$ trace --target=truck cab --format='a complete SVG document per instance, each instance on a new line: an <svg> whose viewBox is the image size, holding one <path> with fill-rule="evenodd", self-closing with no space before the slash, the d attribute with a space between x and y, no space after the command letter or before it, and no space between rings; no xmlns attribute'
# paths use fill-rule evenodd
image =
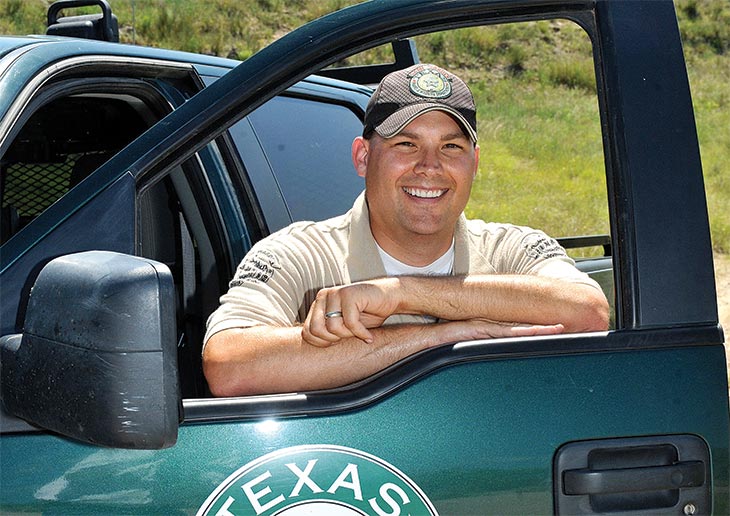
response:
<svg viewBox="0 0 730 516"><path fill-rule="evenodd" d="M727 514L730 477L728 394L723 331L718 322L707 208L691 98L674 7L670 0L518 0L365 2L301 26L243 62L91 39L113 39L114 26L102 0L102 17L66 21L84 38L70 37L61 26L45 37L0 37L0 166L2 170L1 324L0 507L1 512L264 514L579 514ZM350 163L349 144L362 129L362 117L374 84L384 72L419 59L409 40L434 32L448 34L472 28L560 21L585 31L595 83L608 235L562 235L565 247L598 247L599 254L576 258L578 265L600 283L612 305L612 328L605 332L451 343L410 357L362 381L332 390L229 398L210 397L199 363L204 325L244 254L256 241L296 220L320 220L346 211L364 186ZM384 45L402 56L386 66L331 67L354 55Z"/></svg>

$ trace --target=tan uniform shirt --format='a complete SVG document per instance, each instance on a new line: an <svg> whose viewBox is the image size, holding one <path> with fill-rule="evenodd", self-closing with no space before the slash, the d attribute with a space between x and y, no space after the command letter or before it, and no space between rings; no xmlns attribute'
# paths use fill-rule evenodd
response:
<svg viewBox="0 0 730 516"><path fill-rule="evenodd" d="M323 288L386 276L385 271L370 229L367 204L362 193L350 211L343 215L321 222L297 222L256 243L239 266L226 294L221 297L221 305L208 319L205 339L222 330L260 325L291 326L304 321L318 291ZM462 215L458 221L455 232L454 274L531 274L548 276L591 285L600 290L597 283L575 268L573 261L556 241L541 232L525 227L471 220ZM385 324L419 321L423 318L395 314Z"/></svg>

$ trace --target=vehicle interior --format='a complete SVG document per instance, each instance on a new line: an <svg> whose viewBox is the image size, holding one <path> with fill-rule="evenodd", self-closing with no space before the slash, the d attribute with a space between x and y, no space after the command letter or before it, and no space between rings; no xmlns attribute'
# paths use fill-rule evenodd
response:
<svg viewBox="0 0 730 516"><path fill-rule="evenodd" d="M36 107L23 123L0 160L0 198L2 202L2 245L18 233L114 155L168 112L170 107L150 85L134 80L95 78L63 81L36 96L33 102ZM200 275L198 256L205 254L209 246L195 244L183 211L182 204L195 220L201 221L191 185L185 177L195 176L200 167L191 159L160 180L142 186L137 205L138 239L137 247L140 255L160 261L169 267L175 279L179 335L178 339L180 368L187 371L180 376L185 383L182 390L190 397L205 394L200 362L200 345L192 346L192 342L201 342L205 321L201 315L199 291ZM18 320L22 320L27 295L21 295ZM178 193L188 198L182 203ZM197 223L198 231L207 231Z"/></svg>
<svg viewBox="0 0 730 516"><path fill-rule="evenodd" d="M147 125L136 109L134 98L106 97L82 94L55 99L36 111L19 132L0 161L2 172L0 186L2 193L2 243L4 243L73 187L146 129Z"/></svg>

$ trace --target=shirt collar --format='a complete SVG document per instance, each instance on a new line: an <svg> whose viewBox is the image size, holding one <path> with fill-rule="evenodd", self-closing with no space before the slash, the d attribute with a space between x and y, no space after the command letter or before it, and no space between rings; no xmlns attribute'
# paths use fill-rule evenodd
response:
<svg viewBox="0 0 730 516"><path fill-rule="evenodd" d="M350 212L351 226L351 232L348 244L348 254L346 260L351 282L353 282L380 277L384 277L386 273L377 249L377 245L371 232L369 220L369 213L364 191L357 198ZM454 274L461 275L468 273L470 264L467 228L467 223L465 215L461 214L456 225L454 237L455 252L454 265Z"/></svg>
<svg viewBox="0 0 730 516"><path fill-rule="evenodd" d="M368 208L364 191L357 198L350 212L350 233L348 245L348 254L346 260L351 282L355 282L385 276L386 274L370 229Z"/></svg>

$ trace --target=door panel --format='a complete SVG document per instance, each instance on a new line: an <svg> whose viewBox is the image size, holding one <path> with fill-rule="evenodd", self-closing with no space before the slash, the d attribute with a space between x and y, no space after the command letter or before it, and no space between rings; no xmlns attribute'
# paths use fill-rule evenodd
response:
<svg viewBox="0 0 730 516"><path fill-rule="evenodd" d="M548 514L553 512L553 457L561 445L573 441L689 433L703 437L714 461L713 510L717 515L728 512L728 417L711 398L727 391L723 346L696 346L673 349L617 352L533 358L488 360L446 367L414 383L369 408L334 416L182 425L176 447L160 451L109 450L79 445L48 435L8 436L0 440L2 461L18 465L18 469L2 468L4 510L19 510L25 500L42 500L46 510L95 513L119 511L122 506L136 513L195 511L231 473L257 458L276 450L306 444L336 444L367 452L395 466L419 486L441 514ZM288 496L297 477L272 486L272 492L260 501L274 500L278 490ZM34 485L20 484L21 479L34 479Z"/></svg>

